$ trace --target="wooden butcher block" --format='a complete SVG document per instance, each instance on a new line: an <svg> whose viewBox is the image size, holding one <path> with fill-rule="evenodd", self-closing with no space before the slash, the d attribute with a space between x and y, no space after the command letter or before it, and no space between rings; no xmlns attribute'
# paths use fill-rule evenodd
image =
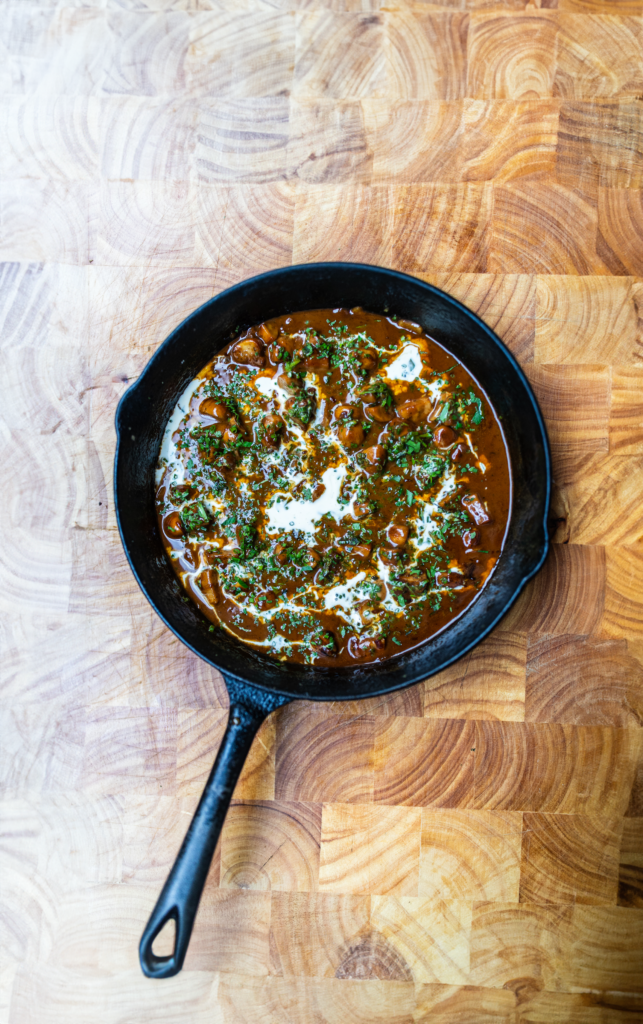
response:
<svg viewBox="0 0 643 1024"><path fill-rule="evenodd" d="M643 1020L643 8L641 0L440 0L414 3L392 0L11 0L0 6L2 345L2 820L2 1023L23 1024L631 1024ZM359 260L406 270L456 296L495 329L524 367L542 406L554 452L553 548L545 567L492 635L447 672L395 696L347 704L292 704L269 718L254 744L213 864L183 972L170 980L150 981L138 969L137 942L190 820L224 729L227 698L221 679L174 638L146 604L125 562L114 519L111 482L116 402L172 328L200 303L230 284L269 268L315 260Z"/></svg>

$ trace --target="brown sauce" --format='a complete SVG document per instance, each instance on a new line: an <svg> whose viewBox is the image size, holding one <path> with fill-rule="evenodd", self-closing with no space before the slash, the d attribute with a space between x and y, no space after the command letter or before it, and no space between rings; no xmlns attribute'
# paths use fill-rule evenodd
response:
<svg viewBox="0 0 643 1024"><path fill-rule="evenodd" d="M164 544L179 580L215 628L223 628L277 659L326 665L347 665L384 659L420 644L461 614L483 588L501 552L511 507L510 469L502 430L486 395L460 362L414 324L357 309L302 311L253 327L220 352L185 392L167 426L157 472L157 510Z"/></svg>

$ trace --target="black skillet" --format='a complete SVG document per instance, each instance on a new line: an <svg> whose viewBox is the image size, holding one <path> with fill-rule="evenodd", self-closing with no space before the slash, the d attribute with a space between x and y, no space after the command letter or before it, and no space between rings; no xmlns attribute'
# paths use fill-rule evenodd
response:
<svg viewBox="0 0 643 1024"><path fill-rule="evenodd" d="M116 413L115 509L126 556L142 591L165 623L189 648L222 673L231 699L226 732L202 797L174 865L143 934L140 945L140 964L147 977L166 978L181 971L204 884L232 794L257 729L271 711L297 698L332 701L384 695L427 678L462 656L490 632L543 563L548 547L546 523L550 491L550 463L547 438L539 408L523 372L501 341L480 319L447 294L410 276L374 266L344 263L320 263L281 268L239 283L207 302L180 324L159 348L138 379L123 396ZM504 549L491 579L462 616L420 647L378 664L333 670L277 662L239 642L222 630L210 633L208 621L186 597L165 554L157 526L154 499L154 474L165 425L182 391L219 349L242 329L279 315L300 310L354 306L413 320L461 360L485 390L500 417L510 455L513 481L513 507ZM155 956L151 945L169 920L175 921L175 945L171 956Z"/></svg>

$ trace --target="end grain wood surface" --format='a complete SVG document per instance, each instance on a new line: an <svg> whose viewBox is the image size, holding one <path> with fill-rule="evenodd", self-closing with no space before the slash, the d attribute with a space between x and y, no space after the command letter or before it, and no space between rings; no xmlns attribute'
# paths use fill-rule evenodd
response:
<svg viewBox="0 0 643 1024"><path fill-rule="evenodd" d="M398 0L6 0L0 7L2 422L2 571L2 1018L11 1024L632 1024L643 1015L643 0ZM125 564L113 516L111 483L115 403L166 335L189 311L231 283L274 266L326 258L376 262L416 274L454 294L495 328L523 364L543 407L554 451L554 547L546 566L493 636L444 674L391 698L347 705L286 707L264 724L235 795L181 976L159 983L142 978L137 961L137 941L183 835L225 726L226 696L220 677L182 647L150 611Z"/></svg>

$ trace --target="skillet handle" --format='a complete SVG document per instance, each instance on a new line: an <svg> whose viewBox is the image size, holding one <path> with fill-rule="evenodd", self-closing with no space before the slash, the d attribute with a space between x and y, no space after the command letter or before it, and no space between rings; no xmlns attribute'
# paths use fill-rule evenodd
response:
<svg viewBox="0 0 643 1024"><path fill-rule="evenodd" d="M264 693L226 681L230 695L230 708L226 731L200 801L177 857L142 936L139 948L140 964L144 974L151 978L166 978L177 974L182 968L198 907L212 859L231 798L253 740L260 725L273 709L290 702L290 698ZM175 944L171 956L157 956L152 949L153 943L165 924L173 918L175 925Z"/></svg>

